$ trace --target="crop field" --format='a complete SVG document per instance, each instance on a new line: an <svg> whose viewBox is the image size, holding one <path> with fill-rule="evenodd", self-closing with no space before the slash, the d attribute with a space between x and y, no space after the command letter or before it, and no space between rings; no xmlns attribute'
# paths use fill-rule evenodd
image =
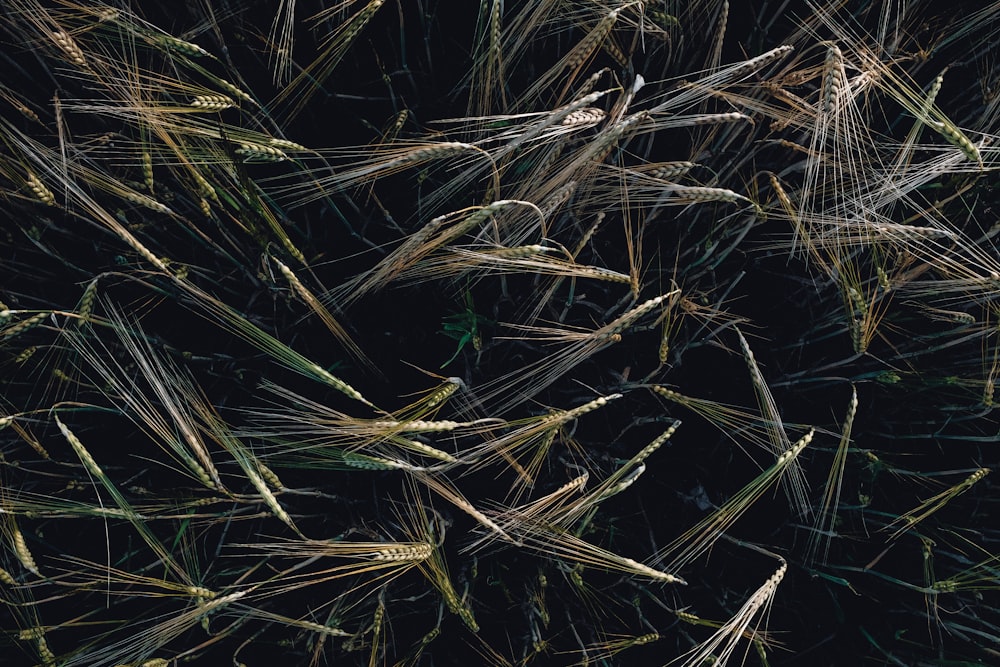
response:
<svg viewBox="0 0 1000 667"><path fill-rule="evenodd" d="M425 667L977 666L1000 665L1000 499L991 470L1000 464L1000 425L994 397L1000 354L1000 2L816 0L186 0L0 0L0 664L52 667L310 666Z"/></svg>

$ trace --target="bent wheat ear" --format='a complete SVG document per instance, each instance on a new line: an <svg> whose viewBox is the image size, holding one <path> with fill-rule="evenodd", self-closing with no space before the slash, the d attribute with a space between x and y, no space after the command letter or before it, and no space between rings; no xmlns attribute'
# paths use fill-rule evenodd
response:
<svg viewBox="0 0 1000 667"><path fill-rule="evenodd" d="M582 474L573 479L546 495L514 508L496 512L496 523L509 532L516 532L518 525L527 519L533 522L550 523L549 517L560 516L568 510L568 506L575 506L578 501L570 500L570 496L584 488L589 478L589 474L585 469ZM462 553L473 551L492 540L491 536L486 536L471 543L462 549Z"/></svg>
<svg viewBox="0 0 1000 667"><path fill-rule="evenodd" d="M502 107L506 107L506 99L502 53L503 49L501 23L503 8L503 0L492 0L489 4L481 2L481 12L477 23L476 56L471 79L471 90L483 92L479 95L470 95L469 112L481 115L489 112L496 97L498 97Z"/></svg>
<svg viewBox="0 0 1000 667"><path fill-rule="evenodd" d="M132 409L126 412L140 428L159 435L205 486L220 491L224 489L220 476L197 427L191 417L189 399L197 401L197 392L188 377L158 354L141 333L133 330L133 326L115 306L106 304L109 319L127 354L139 369L165 411L165 415L140 392L135 392L135 381L130 381L124 367L105 345L87 339L86 331L69 330L65 332L71 343L90 364L118 393L117 399Z"/></svg>
<svg viewBox="0 0 1000 667"><path fill-rule="evenodd" d="M653 632L642 635L605 635L601 641L589 645L583 650L588 659L600 661L607 660L631 647L649 644L661 640L661 634Z"/></svg>
<svg viewBox="0 0 1000 667"><path fill-rule="evenodd" d="M822 103L821 108L824 114L832 114L837 106L846 77L844 70L844 62L842 50L835 44L830 43L828 47L827 54L824 66L822 86Z"/></svg>
<svg viewBox="0 0 1000 667"><path fill-rule="evenodd" d="M184 288L194 299L198 307L215 318L224 329L250 343L289 369L331 387L349 397L370 407L375 407L355 388L315 362L307 358L250 322L233 308L186 281L181 281Z"/></svg>
<svg viewBox="0 0 1000 667"><path fill-rule="evenodd" d="M633 484L645 470L645 461L671 438L682 423L676 419L671 426L622 465L585 496L559 512L546 512L546 521L554 525L568 528L606 499L623 491Z"/></svg>
<svg viewBox="0 0 1000 667"><path fill-rule="evenodd" d="M478 468L502 459L509 463L517 472L520 478L520 482L527 486L533 485L547 453L547 448L552 444L554 433L564 425L594 411L602 408L624 395L616 393L607 396L603 396L571 409L555 411L540 417L523 420L523 426L514 421L509 424L516 427L509 433L488 441L468 454L467 458L475 463ZM518 458L521 452L526 450L532 453L528 464L522 466Z"/></svg>
<svg viewBox="0 0 1000 667"><path fill-rule="evenodd" d="M303 110L312 96L320 87L316 84L327 79L346 54L351 45L385 2L385 0L370 0L363 8L341 23L323 40L321 53L284 87L272 103L271 107L288 104L288 111L284 115L284 121L292 120ZM321 11L312 18L315 22L320 23L335 15L345 7L344 3L335 3L334 5ZM279 52L275 72L276 79L287 74L286 54ZM291 48L291 40L282 34L282 45ZM291 5L286 7L286 14L294 5L294 0L283 0ZM277 30L277 16L274 23Z"/></svg>
<svg viewBox="0 0 1000 667"><path fill-rule="evenodd" d="M252 589L246 589L223 595L197 604L189 605L169 615L156 617L154 623L146 624L139 630L119 640L103 644L95 651L77 654L59 663L66 667L76 667L82 665L119 665L128 662L138 656L147 656L159 652L164 652L164 648L200 623L210 615L224 608L237 606L236 603L250 593ZM155 658L147 661L158 667L164 663Z"/></svg>
<svg viewBox="0 0 1000 667"><path fill-rule="evenodd" d="M969 161L976 163L981 167L984 165L978 148L965 134L959 127L946 118L940 121L929 121L929 125L950 143L960 149Z"/></svg>
<svg viewBox="0 0 1000 667"><path fill-rule="evenodd" d="M707 96L709 91L717 91L740 82L766 66L794 51L794 47L790 45L782 45L750 59L722 67L716 71L694 81L687 83L663 95L666 100L649 109L651 114L669 113L678 108L685 109Z"/></svg>
<svg viewBox="0 0 1000 667"><path fill-rule="evenodd" d="M501 211L512 206L525 206L535 212L540 219L544 219L534 203L517 200L498 200L474 210L465 209L437 217L428 222L420 229L406 238L400 246L383 259L372 269L347 282L344 287L334 291L327 298L349 305L370 293L383 289L434 251L477 229ZM465 216L450 226L445 226L458 215Z"/></svg>
<svg viewBox="0 0 1000 667"><path fill-rule="evenodd" d="M115 484L105 473L82 442L60 419L56 412L54 419L61 433L79 458L90 475L94 477L111 496L121 512L137 531L144 542L148 545L167 568L184 583L191 586L197 585L191 579L184 568L179 565L150 529L146 518L138 514L128 502Z"/></svg>
<svg viewBox="0 0 1000 667"><path fill-rule="evenodd" d="M565 74L567 79L556 97L557 104L565 98L579 75L582 68L600 47L606 43L617 20L625 9L640 3L630 1L604 14L594 27L567 53L554 65L537 79L533 85L524 93L523 102L529 104L537 99L561 77Z"/></svg>
<svg viewBox="0 0 1000 667"><path fill-rule="evenodd" d="M758 414L740 407L716 402L708 399L692 398L672 389L658 385L652 385L650 390L671 402L686 408L697 414L716 426L723 435L737 443L742 442L738 439L744 437L765 450L772 451L771 434L767 426Z"/></svg>
<svg viewBox="0 0 1000 667"><path fill-rule="evenodd" d="M24 568L33 574L40 577L42 576L24 537L13 516L7 516L5 523L6 532L8 533L11 544L11 548L18 560Z"/></svg>
<svg viewBox="0 0 1000 667"><path fill-rule="evenodd" d="M475 619L471 606L465 598L458 595L448 571L444 557L440 548L432 548L427 558L418 562L417 567L427 579L440 593L449 611L458 616L471 632L478 633L480 628Z"/></svg>
<svg viewBox="0 0 1000 667"><path fill-rule="evenodd" d="M773 600L776 590L787 570L787 565L783 559L778 569L746 602L735 615L707 640L676 660L667 664L674 664L682 658L687 657L682 667L700 667L710 660L712 664L722 667L732 656L740 639L746 635L751 624L761 611L764 617ZM755 627L751 634L758 634Z"/></svg>
<svg viewBox="0 0 1000 667"><path fill-rule="evenodd" d="M272 255L271 260L278 266L281 273L286 278L295 294L315 313L331 333L358 362L366 369L374 373L378 373L378 369L353 340L344 328L320 301L301 281L289 267Z"/></svg>
<svg viewBox="0 0 1000 667"><path fill-rule="evenodd" d="M431 419L435 417L445 403L461 389L465 389L465 382L459 377L447 377L439 387L433 389L415 401L393 412L392 417L400 421Z"/></svg>
<svg viewBox="0 0 1000 667"><path fill-rule="evenodd" d="M49 206L56 206L56 199L54 194L33 172L28 172L27 185L29 189L36 198L43 203Z"/></svg>
<svg viewBox="0 0 1000 667"><path fill-rule="evenodd" d="M251 609L246 610L248 617L258 618L273 622L290 627L295 627L315 633L323 637L354 637L353 633L334 627L299 618L293 618L259 608ZM145 667L143 664L138 667ZM162 666L167 667L167 663Z"/></svg>
<svg viewBox="0 0 1000 667"><path fill-rule="evenodd" d="M269 53L269 62L272 66L272 81L276 86L287 85L291 76L292 66L292 54L295 33L294 16L296 4L296 0L281 0L276 12L271 26L268 40L273 46Z"/></svg>
<svg viewBox="0 0 1000 667"><path fill-rule="evenodd" d="M678 571L706 552L744 513L778 481L786 470L811 441L815 431L811 430L789 449L778 456L775 463L733 496L724 504L655 555L656 562L662 562L671 556L667 569Z"/></svg>
<svg viewBox="0 0 1000 667"><path fill-rule="evenodd" d="M232 455L242 469L247 478L258 492L266 505L277 518L287 525L301 537L304 537L289 515L268 486L261 471L266 469L243 443L233 436L227 425L224 424L212 406L192 391L192 408L198 415L207 432Z"/></svg>
<svg viewBox="0 0 1000 667"><path fill-rule="evenodd" d="M956 497L964 493L974 485L983 479L992 471L988 468L979 468L962 481L946 490L924 501L917 507L901 515L883 528L885 530L899 526L892 534L889 539L894 540L939 510Z"/></svg>
<svg viewBox="0 0 1000 667"><path fill-rule="evenodd" d="M685 581L680 577L606 550L583 540L569 532L550 525L530 521L525 518L517 527L517 534L523 543L524 548L531 549L544 556L566 560L607 570L622 572L662 583L686 585Z"/></svg>
<svg viewBox="0 0 1000 667"><path fill-rule="evenodd" d="M776 457L792 446L784 430L779 411L773 397L746 339L737 327L736 331L745 360L749 369L759 407L767 429L771 451ZM807 516L811 510L807 495L808 485L801 465L796 459L791 463L786 477L781 478L787 495L799 516Z"/></svg>
<svg viewBox="0 0 1000 667"><path fill-rule="evenodd" d="M827 561L838 511L844 471L851 440L851 432L858 405L857 389L852 384L852 393L843 425L840 440L838 444L824 490L823 498L820 509L815 514L815 519L807 550L807 562L813 562L818 558L823 565Z"/></svg>
<svg viewBox="0 0 1000 667"><path fill-rule="evenodd" d="M6 341L32 329L41 324L51 313L46 312L39 312L24 320L15 323L1 330L0 331L0 341ZM10 311L2 311L9 317Z"/></svg>
<svg viewBox="0 0 1000 667"><path fill-rule="evenodd" d="M551 330L541 327L511 325L518 330L537 331L544 333L538 340L563 340L571 342L562 349L546 357L497 378L478 388L476 392L482 403L489 405L496 399L503 397L501 404L490 406L496 416L502 415L512 408L528 400L546 388L574 367L606 347L622 341L622 333L674 295L675 291L648 300L626 312L614 320L596 330L566 332L559 328L557 337L551 337Z"/></svg>
<svg viewBox="0 0 1000 667"><path fill-rule="evenodd" d="M462 492L458 490L452 482L442 475L428 474L424 471L414 471L413 477L425 485L432 491L451 503L504 540L511 543L519 545L519 542L504 530L491 519L469 502Z"/></svg>

